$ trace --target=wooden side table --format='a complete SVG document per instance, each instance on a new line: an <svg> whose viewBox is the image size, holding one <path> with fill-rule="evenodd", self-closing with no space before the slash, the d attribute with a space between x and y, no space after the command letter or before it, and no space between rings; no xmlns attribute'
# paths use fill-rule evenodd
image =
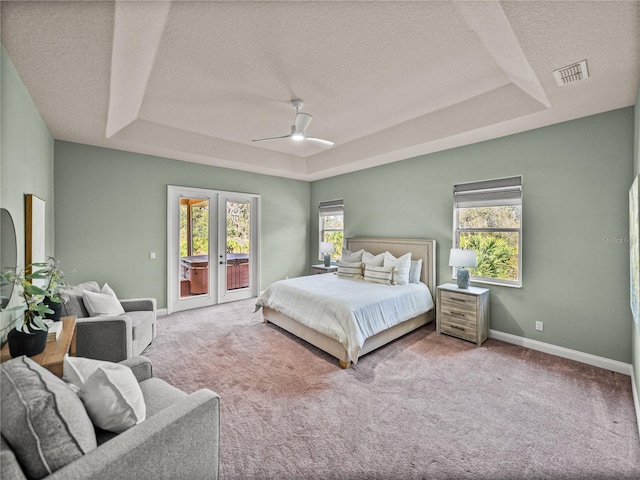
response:
<svg viewBox="0 0 640 480"><path fill-rule="evenodd" d="M335 272L339 269L336 265L325 266L324 264L315 264L317 265L312 265L312 272L315 274L322 274L326 273Z"/></svg>
<svg viewBox="0 0 640 480"><path fill-rule="evenodd" d="M70 317L62 317L63 327L62 331L58 339L48 341L43 352L30 358L56 375L62 378L63 370L63 363L64 357L67 353L72 356L76 356L76 317L68 316ZM8 342L0 351L0 362L4 362L12 358L9 352Z"/></svg>
<svg viewBox="0 0 640 480"><path fill-rule="evenodd" d="M488 338L489 330L489 289L476 287L465 289L458 288L456 284L445 284L437 286L436 307L436 331L476 343L478 347Z"/></svg>

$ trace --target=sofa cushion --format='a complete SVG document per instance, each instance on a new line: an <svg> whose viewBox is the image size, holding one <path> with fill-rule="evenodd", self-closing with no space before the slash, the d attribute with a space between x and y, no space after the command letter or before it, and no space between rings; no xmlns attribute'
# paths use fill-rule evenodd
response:
<svg viewBox="0 0 640 480"><path fill-rule="evenodd" d="M140 383L140 387L144 397L147 410L147 417L150 417L186 398L188 395L184 392L158 378L150 378Z"/></svg>
<svg viewBox="0 0 640 480"><path fill-rule="evenodd" d="M83 291L100 292L100 288L97 282L93 281L88 282L84 282L72 287L68 287L63 289L60 295L63 303L62 310L62 316L74 316L78 318L85 318L90 316L84 304L83 297Z"/></svg>
<svg viewBox="0 0 640 480"><path fill-rule="evenodd" d="M94 292L85 290L83 293L83 302L90 316L109 315L119 315L125 313L123 308L114 292L109 287L106 283L100 292Z"/></svg>
<svg viewBox="0 0 640 480"><path fill-rule="evenodd" d="M22 356L8 361L0 365L1 384L0 403L2 422L0 428L2 435L10 446L28 478L40 479L96 448L96 439L93 426L80 399L63 381L27 357Z"/></svg>

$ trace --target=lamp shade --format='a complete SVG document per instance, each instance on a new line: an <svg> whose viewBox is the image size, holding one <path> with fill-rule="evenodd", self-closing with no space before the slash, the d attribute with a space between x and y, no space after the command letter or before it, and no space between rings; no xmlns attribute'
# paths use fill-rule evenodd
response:
<svg viewBox="0 0 640 480"><path fill-rule="evenodd" d="M321 242L320 245L320 253L334 253L335 249L334 248L334 244L329 242Z"/></svg>
<svg viewBox="0 0 640 480"><path fill-rule="evenodd" d="M455 249L455 248L450 250L449 265L453 267L477 267L477 259L475 250Z"/></svg>

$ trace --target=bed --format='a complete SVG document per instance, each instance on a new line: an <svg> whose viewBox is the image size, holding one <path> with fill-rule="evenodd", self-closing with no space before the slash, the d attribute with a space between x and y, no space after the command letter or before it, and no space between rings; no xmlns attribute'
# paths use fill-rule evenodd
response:
<svg viewBox="0 0 640 480"><path fill-rule="evenodd" d="M308 320L315 310L309 315L310 310L302 308L298 311L296 306L297 300L288 305L284 300L288 297L278 294L295 283L288 280L276 282L265 291L258 299L256 307L261 308L265 323L272 323L338 359L341 368L348 368L362 356L430 322L435 319L435 310L434 297L436 286L435 262L436 242L430 239L348 238L345 247L352 252L362 249L375 255L387 251L397 257L411 251L412 260L422 259L420 278L422 291L420 305L421 311L407 319L401 318L390 321L394 324L375 333L363 332L364 339L360 338L357 346L345 341L329 328L318 328L318 320L336 323L331 319L320 319ZM356 288L354 283L371 284L362 280L346 279L334 274L323 274L295 279L299 283L303 295L309 295L310 299L317 304L331 301L320 294L315 298L315 290L326 292L348 292L351 287ZM418 284L409 288L405 285L373 285L370 296L372 305L366 306L368 312L374 312L379 297L393 291L403 295L416 295L409 290L417 290ZM349 303L348 293L343 293L345 303ZM315 288L313 296L308 292ZM398 315L407 316L406 312Z"/></svg>

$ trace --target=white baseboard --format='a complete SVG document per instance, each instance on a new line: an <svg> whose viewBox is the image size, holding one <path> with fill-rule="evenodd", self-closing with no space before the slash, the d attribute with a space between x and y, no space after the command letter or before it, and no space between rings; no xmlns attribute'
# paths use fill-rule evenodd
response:
<svg viewBox="0 0 640 480"><path fill-rule="evenodd" d="M489 337L494 339L521 346L542 352L580 362L633 377L633 366L629 364L562 347L494 330L490 330Z"/></svg>
<svg viewBox="0 0 640 480"><path fill-rule="evenodd" d="M163 308L161 309L157 309L156 312L156 316L164 316L168 314L167 312L168 312L167 308Z"/></svg>
<svg viewBox="0 0 640 480"><path fill-rule="evenodd" d="M633 396L637 422L638 426L638 432L640 436L640 399L638 395L638 389L637 391L638 386L635 381L635 376L633 366L632 367L632 371L631 375L632 387Z"/></svg>

